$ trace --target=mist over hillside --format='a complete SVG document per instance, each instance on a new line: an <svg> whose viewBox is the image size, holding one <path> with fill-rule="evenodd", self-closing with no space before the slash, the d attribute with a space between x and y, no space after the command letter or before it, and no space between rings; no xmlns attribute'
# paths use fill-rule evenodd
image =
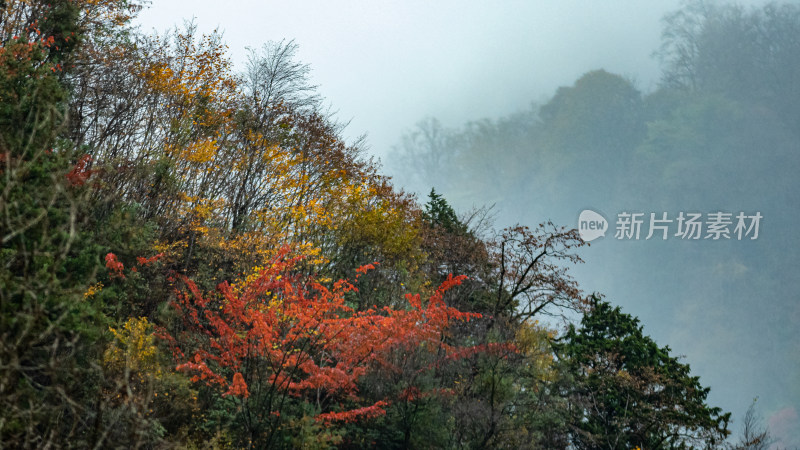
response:
<svg viewBox="0 0 800 450"><path fill-rule="evenodd" d="M598 69L568 81L543 103L502 117L488 118L449 128L431 116L407 130L386 163L398 183L424 197L433 187L463 213L480 206L492 206L498 226L552 220L559 224L578 228L578 214L587 208L602 214L608 222L607 233L580 253L586 262L575 270L582 289L599 292L640 318L656 339L681 353L711 389L711 399L726 409L743 413L753 398L788 440L800 436L797 414L800 403L800 283L795 272L799 264L796 197L800 187L800 9L796 4L775 4L750 8L694 2L663 18L662 47L653 49L662 66L661 84L646 92L625 76ZM621 213L641 213L643 222L639 239L615 236ZM680 214L701 213L704 227L698 240L678 235ZM739 213L751 218L760 213L758 237L734 234ZM729 236L708 236L710 215L721 212L729 222ZM660 228L648 239L651 212L669 228L666 241Z"/></svg>

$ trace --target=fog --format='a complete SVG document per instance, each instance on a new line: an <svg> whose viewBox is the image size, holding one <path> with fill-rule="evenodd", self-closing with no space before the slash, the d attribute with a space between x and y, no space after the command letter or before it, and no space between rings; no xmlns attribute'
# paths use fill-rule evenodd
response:
<svg viewBox="0 0 800 450"><path fill-rule="evenodd" d="M352 120L348 132L351 137L367 133L374 154L385 156L404 131L424 116L433 116L450 125L485 117L495 117L528 107L531 102L548 97L557 87L599 67L635 78L643 87L653 87L658 79L658 62L649 56L659 44L661 15L678 7L679 1L616 2L600 5L590 1L510 2L502 6L486 2L441 1L433 2L414 1L371 3L348 1L335 3L319 1L287 2L266 5L253 1L236 2L235 7L221 7L219 3L199 1L187 7L185 2L157 1L141 14L139 21L145 29L164 30L194 18L201 31L222 30L234 60L241 65L247 57L246 47L258 47L270 40L294 39L299 45L298 58L312 66L312 78L342 120Z"/></svg>
<svg viewBox="0 0 800 450"><path fill-rule="evenodd" d="M248 46L256 48L269 41L293 38L299 46L297 58L311 65L312 80L340 120L350 122L345 134L352 140L365 133L371 155L381 158L399 185L424 197L433 186L460 211L492 205L497 227L518 223L534 225L546 219L575 228L581 211L591 208L608 220L608 232L580 253L586 262L572 271L585 292L598 292L641 320L646 334L680 354L711 391L708 402L734 414L733 433L753 397L781 446L800 446L800 289L798 239L796 231L800 130L800 16L763 8L764 2L745 2L740 10L719 6L701 10L677 1L604 2L576 1L540 2L329 2L235 3L158 1L138 19L144 29L163 30L193 16L201 31L222 29L235 63L242 66ZM668 239L646 239L650 212L676 220L680 213L731 213L730 238L692 240L676 237L677 223L672 221ZM623 212L645 214L640 239L615 239L618 216ZM761 215L758 239L737 238L734 228L737 214ZM690 32L663 48L665 30ZM661 19L682 8L685 14L668 22Z"/></svg>

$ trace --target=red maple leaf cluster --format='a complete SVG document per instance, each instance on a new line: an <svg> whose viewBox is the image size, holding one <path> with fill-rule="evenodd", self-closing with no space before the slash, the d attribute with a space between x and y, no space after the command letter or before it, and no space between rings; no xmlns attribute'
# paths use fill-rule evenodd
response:
<svg viewBox="0 0 800 450"><path fill-rule="evenodd" d="M88 179L91 175L93 171L88 168L88 165L91 161L91 156L87 154L81 157L71 171L67 173L66 177L72 186L82 186Z"/></svg>
<svg viewBox="0 0 800 450"><path fill-rule="evenodd" d="M462 349L450 347L442 338L445 330L453 321L467 321L481 316L476 313L461 312L445 304L442 297L445 291L461 283L465 277L449 277L426 302L418 295L407 295L408 308L398 309L387 307L356 311L345 302L346 295L357 290L355 284L341 279L329 288L313 280L290 274L298 258L288 258L286 248L256 279L237 290L224 281L213 293L204 294L189 278L181 278L185 287L174 304L185 320L185 336L202 336L188 345L194 347L187 356L180 347L187 348L186 338L167 336L179 361L178 369L193 374L193 381L219 387L225 394L245 399L253 394L247 389L250 382L263 383L265 372L270 390L298 397L314 392L357 400L357 382L372 369L393 365L391 355L398 351L413 351L421 349L458 355L464 353ZM321 411L316 420L327 423L375 417L385 413L386 399L368 406L344 411ZM267 369L258 371L259 380L247 369L255 367L254 360ZM362 267L357 270L356 280L370 268Z"/></svg>

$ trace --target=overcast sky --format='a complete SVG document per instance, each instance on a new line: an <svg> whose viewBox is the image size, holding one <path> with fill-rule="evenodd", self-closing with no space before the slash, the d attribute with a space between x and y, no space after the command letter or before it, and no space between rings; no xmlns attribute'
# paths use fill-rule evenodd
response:
<svg viewBox="0 0 800 450"><path fill-rule="evenodd" d="M236 2L157 0L139 16L143 29L163 31L194 17L200 31L222 30L236 67L241 69L249 47L257 48L267 42L293 38L299 46L298 59L311 65L313 82L341 120L352 120L346 134L351 139L366 133L373 154L383 158L403 133L425 116L437 117L445 126L458 126L469 120L501 117L548 99L558 86L570 85L585 72L599 68L631 78L642 92L652 91L658 81L659 63L651 54L659 47L662 16L680 7L680 0L630 0L608 1L586 0L511 1L428 0L376 1L240 1ZM772 412L768 419L777 433L798 425L797 405L788 405L783 409ZM749 402L749 386L744 386L737 405ZM759 0L747 0L738 3L761 4ZM745 413L733 410L735 420Z"/></svg>
<svg viewBox="0 0 800 450"><path fill-rule="evenodd" d="M680 0L623 0L611 1L583 0L515 1L494 2L469 0L335 1L206 1L154 0L152 6L142 12L138 21L145 30L164 30L194 18L201 31L222 30L236 66L242 67L249 47L257 48L267 42L293 38L299 46L299 60L311 64L313 81L342 120L352 120L347 134L352 137L367 133L374 152L383 156L403 132L426 115L436 117L446 125L457 126L468 120L506 115L548 98L558 86L571 84L585 72L601 68L633 79L640 90L650 91L658 81L659 63L652 55L659 45L662 15L680 8ZM764 0L743 0L741 4L762 4Z"/></svg>
<svg viewBox="0 0 800 450"><path fill-rule="evenodd" d="M650 56L660 41L660 17L680 6L677 0L596 2L588 0L518 1L501 2L453 0L376 2L330 1L235 2L197 1L190 3L173 0L157 0L139 16L144 28L162 31L194 16L201 31L222 30L235 64L240 68L246 57L246 47L259 47L269 40L294 39L299 46L298 59L311 65L314 82L342 120L352 120L347 134L352 137L367 133L374 154L383 155L396 143L401 133L425 116L434 116L452 127L473 119L501 116L528 107L532 102L547 99L559 85L570 84L586 71L600 68L632 78L640 89L649 90L658 80L658 62Z"/></svg>

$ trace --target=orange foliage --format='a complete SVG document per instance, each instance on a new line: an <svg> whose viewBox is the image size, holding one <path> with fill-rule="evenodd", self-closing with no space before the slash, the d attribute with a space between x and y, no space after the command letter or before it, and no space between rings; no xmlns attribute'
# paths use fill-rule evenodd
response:
<svg viewBox="0 0 800 450"><path fill-rule="evenodd" d="M251 374L246 371L256 359L268 366L270 392L284 392L297 398L312 392L357 400L357 382L373 368L392 366L391 354L399 350L412 351L416 349L456 354L460 351L442 341L444 331L454 321L467 321L481 316L475 313L464 313L446 305L443 299L444 292L462 281L465 277L449 277L426 302L417 295L406 295L408 309L381 308L357 311L347 305L345 298L349 292L357 291L356 285L344 280L337 281L330 289L314 281L291 274L291 270L300 258L289 258L286 246L268 267L241 289L235 290L226 282L220 283L216 293L204 295L190 279L182 278L187 290L179 293L175 305L184 319L189 336L203 336L189 356L181 352L179 339L169 338L175 346L174 353L179 360L178 370L192 373L194 382L202 382L245 400L251 394L247 388ZM348 421L380 415L387 403L380 401L370 406L349 411L321 412L317 417L321 422ZM356 279L367 270L361 267L357 272Z"/></svg>
<svg viewBox="0 0 800 450"><path fill-rule="evenodd" d="M385 414L385 410L383 408L389 404L384 401L378 401L375 404L365 407L343 412L332 412L321 414L315 419L318 421L327 423L334 422L354 422L360 419L371 419Z"/></svg>
<svg viewBox="0 0 800 450"><path fill-rule="evenodd" d="M78 161L73 168L66 176L71 185L76 186L82 186L90 176L92 172L87 166L91 160L91 157L88 155L83 155Z"/></svg>
<svg viewBox="0 0 800 450"><path fill-rule="evenodd" d="M118 261L117 256L114 254L109 252L105 257L105 265L111 274L112 277L116 276L123 279L126 277L123 273L124 267L122 263Z"/></svg>
<svg viewBox="0 0 800 450"><path fill-rule="evenodd" d="M146 266L153 263L157 261L164 256L163 252L153 256L149 258L139 257L135 258L137 259L137 263L142 266Z"/></svg>

